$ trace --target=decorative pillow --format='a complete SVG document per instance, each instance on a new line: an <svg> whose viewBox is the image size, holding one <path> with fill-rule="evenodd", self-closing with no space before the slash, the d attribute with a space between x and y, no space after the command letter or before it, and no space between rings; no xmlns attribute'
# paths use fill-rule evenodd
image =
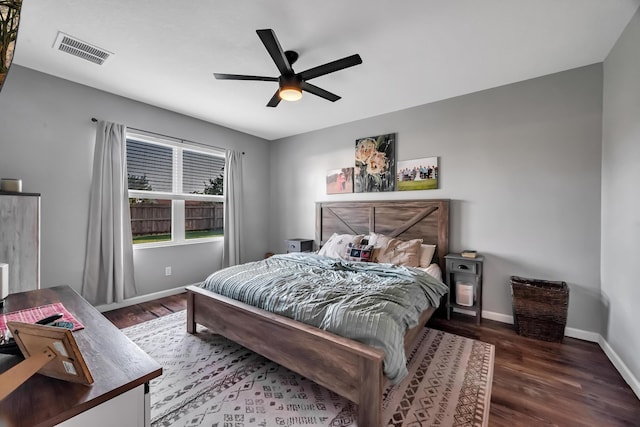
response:
<svg viewBox="0 0 640 427"><path fill-rule="evenodd" d="M364 236L365 235L340 234L334 233L321 248L317 254L335 258L339 258L344 259L348 243L359 244Z"/></svg>
<svg viewBox="0 0 640 427"><path fill-rule="evenodd" d="M407 241L392 238L386 246L378 248L374 252L374 262L389 263L411 267L418 267L420 260L420 252L422 239L415 239Z"/></svg>
<svg viewBox="0 0 640 427"><path fill-rule="evenodd" d="M419 264L420 267L427 267L431 265L436 249L436 245L425 244L421 244L421 248Z"/></svg>
<svg viewBox="0 0 640 427"><path fill-rule="evenodd" d="M370 262L372 258L373 250L374 249L373 245L369 245L349 243L346 249L345 258L346 260L362 262Z"/></svg>

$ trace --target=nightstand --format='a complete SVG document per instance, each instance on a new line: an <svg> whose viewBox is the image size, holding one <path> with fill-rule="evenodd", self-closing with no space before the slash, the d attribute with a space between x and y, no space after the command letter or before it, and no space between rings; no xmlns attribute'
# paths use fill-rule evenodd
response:
<svg viewBox="0 0 640 427"><path fill-rule="evenodd" d="M483 263L484 258L478 255L476 258L469 258L463 257L459 254L449 254L445 256L446 263L445 282L449 288L447 299L447 319L450 319L451 311L455 308L474 312L476 317L476 323L480 325L482 312L482 285Z"/></svg>
<svg viewBox="0 0 640 427"><path fill-rule="evenodd" d="M285 240L286 253L297 252L313 252L313 240L310 239L294 238Z"/></svg>

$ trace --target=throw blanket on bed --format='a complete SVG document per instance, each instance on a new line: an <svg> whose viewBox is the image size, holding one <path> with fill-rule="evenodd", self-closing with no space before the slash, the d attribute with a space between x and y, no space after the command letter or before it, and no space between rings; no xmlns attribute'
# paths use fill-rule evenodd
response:
<svg viewBox="0 0 640 427"><path fill-rule="evenodd" d="M407 373L404 346L404 335L407 329L417 325L420 314L430 306L438 307L441 296L448 292L445 284L421 270L384 264L345 261L309 253L294 253L273 256L265 260L234 266L215 272L206 279L202 287L214 292L272 312L384 350L385 354L384 373L392 383L398 383Z"/></svg>

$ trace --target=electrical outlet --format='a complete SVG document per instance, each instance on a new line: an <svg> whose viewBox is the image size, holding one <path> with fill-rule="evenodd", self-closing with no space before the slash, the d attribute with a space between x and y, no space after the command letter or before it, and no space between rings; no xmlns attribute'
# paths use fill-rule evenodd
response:
<svg viewBox="0 0 640 427"><path fill-rule="evenodd" d="M167 266L166 268L165 266L165 276L171 276L172 272L171 271L171 266Z"/></svg>

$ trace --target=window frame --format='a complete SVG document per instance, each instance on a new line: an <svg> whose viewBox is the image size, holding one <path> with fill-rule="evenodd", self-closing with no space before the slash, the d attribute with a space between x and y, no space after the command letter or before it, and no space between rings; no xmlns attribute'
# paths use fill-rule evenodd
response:
<svg viewBox="0 0 640 427"><path fill-rule="evenodd" d="M183 184L183 151L189 151L220 157L226 161L225 151L214 147L194 145L184 141L168 137L152 135L127 129L125 137L127 142L131 139L140 142L164 146L172 149L172 191L159 191L133 190L127 189L129 198L171 200L171 240L158 242L132 244L134 249L176 246L220 241L224 240L224 235L218 236L195 238L186 239L185 201L190 200L216 202L224 203L224 195L193 194L180 192Z"/></svg>

